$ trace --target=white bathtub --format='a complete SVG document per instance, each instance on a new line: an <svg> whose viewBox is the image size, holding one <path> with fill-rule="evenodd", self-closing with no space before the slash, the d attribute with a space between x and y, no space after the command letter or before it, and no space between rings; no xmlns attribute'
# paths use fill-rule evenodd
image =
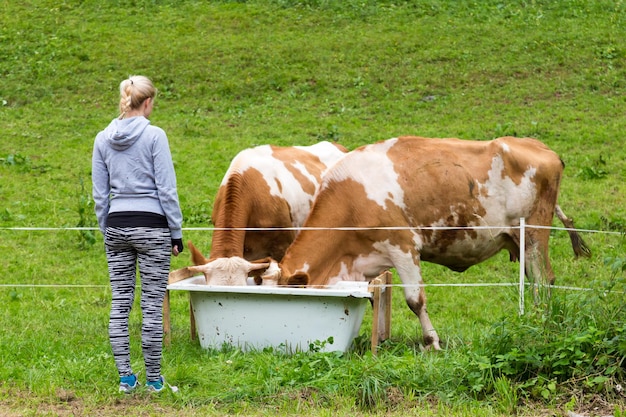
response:
<svg viewBox="0 0 626 417"><path fill-rule="evenodd" d="M214 286L205 284L204 276L199 275L168 285L168 291L189 291L199 341L203 348L221 348L224 344L236 346L244 350L251 350L273 347L287 352L308 351L311 344L318 351L347 351L358 334L366 308L372 296L366 282L343 282L331 288L320 289L260 286ZM327 341L332 337L332 344Z"/></svg>

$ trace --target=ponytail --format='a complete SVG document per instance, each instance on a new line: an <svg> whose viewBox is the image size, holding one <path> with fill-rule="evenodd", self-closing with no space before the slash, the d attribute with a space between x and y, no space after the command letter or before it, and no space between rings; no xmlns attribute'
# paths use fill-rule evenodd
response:
<svg viewBox="0 0 626 417"><path fill-rule="evenodd" d="M119 118L123 119L127 113L140 107L143 102L148 98L155 98L157 91L150 79L144 76L137 75L131 76L127 79L123 80L120 84L120 101L119 106L120 114Z"/></svg>

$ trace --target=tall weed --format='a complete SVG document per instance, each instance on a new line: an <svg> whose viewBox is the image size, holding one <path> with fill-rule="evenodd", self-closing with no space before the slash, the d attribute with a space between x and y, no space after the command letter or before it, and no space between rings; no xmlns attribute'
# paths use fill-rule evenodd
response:
<svg viewBox="0 0 626 417"><path fill-rule="evenodd" d="M626 305L623 301L626 288L626 281L623 276L624 260L612 260L613 277L609 282L594 282L590 291L559 293L555 291L545 303L537 305L534 310L521 317L502 320L493 326L475 359L475 366L483 371L479 376L485 380L480 387L485 394L491 390L502 391L502 377L517 384L523 396L547 400L557 393L557 388L565 388L571 385L582 385L584 392L601 393L617 399L621 394L620 388L626 381Z"/></svg>

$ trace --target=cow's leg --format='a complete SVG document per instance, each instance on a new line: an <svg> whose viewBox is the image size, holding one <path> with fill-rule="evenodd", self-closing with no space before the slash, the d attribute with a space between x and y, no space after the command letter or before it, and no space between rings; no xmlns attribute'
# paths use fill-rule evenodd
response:
<svg viewBox="0 0 626 417"><path fill-rule="evenodd" d="M405 296L407 303L413 312L417 315L421 325L425 348L427 350L431 349L440 350L439 337L431 322L427 312L426 303L426 296L424 287L420 286L419 288L411 288L405 287Z"/></svg>
<svg viewBox="0 0 626 417"><path fill-rule="evenodd" d="M432 349L437 350L441 350L439 337L431 322L427 312L426 301L426 295L423 281L421 277L421 270L419 261L405 268L396 266L396 269L404 285L405 300L410 309L415 313L419 320L421 325L424 342L426 350Z"/></svg>
<svg viewBox="0 0 626 417"><path fill-rule="evenodd" d="M525 273L527 278L531 282L535 303L540 302L540 288L547 288L547 294L550 295L550 286L554 284L555 278L554 273L552 269L549 257L549 242L550 229L528 229L526 237L525 254Z"/></svg>

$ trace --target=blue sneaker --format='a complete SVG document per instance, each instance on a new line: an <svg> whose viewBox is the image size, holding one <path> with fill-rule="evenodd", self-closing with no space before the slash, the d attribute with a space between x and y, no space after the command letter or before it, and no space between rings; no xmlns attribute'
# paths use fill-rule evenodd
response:
<svg viewBox="0 0 626 417"><path fill-rule="evenodd" d="M156 393L163 391L166 385L175 393L178 392L178 388L175 386L173 386L168 383L166 383L165 378L161 375L157 381L148 381L146 382L146 386L149 392Z"/></svg>
<svg viewBox="0 0 626 417"><path fill-rule="evenodd" d="M127 394L132 392L139 384L137 376L137 374L132 374L130 375L121 377L120 379L119 392L127 393Z"/></svg>
<svg viewBox="0 0 626 417"><path fill-rule="evenodd" d="M165 381L163 376L161 375L158 380L154 381L147 381L146 384L148 391L157 393L162 391L164 389L165 385Z"/></svg>

